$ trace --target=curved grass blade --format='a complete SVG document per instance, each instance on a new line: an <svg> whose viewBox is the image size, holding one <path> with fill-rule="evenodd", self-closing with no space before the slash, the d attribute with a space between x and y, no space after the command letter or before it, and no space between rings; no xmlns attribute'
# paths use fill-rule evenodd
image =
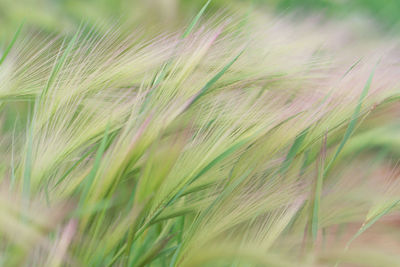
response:
<svg viewBox="0 0 400 267"><path fill-rule="evenodd" d="M400 200L397 200L390 206L377 215L372 219L367 222L364 222L363 224L360 228L354 235L347 243L344 250L347 251L349 248L352 242L364 232L373 225L381 218L385 215L389 213L392 209L400 203ZM336 262L335 267L336 267L340 264L340 260Z"/></svg>
<svg viewBox="0 0 400 267"><path fill-rule="evenodd" d="M147 251L143 257L136 265L141 267L144 266L148 266L159 254L165 247L168 244L169 240L173 237L168 237L162 240L161 240L155 244L152 244L151 248Z"/></svg>
<svg viewBox="0 0 400 267"><path fill-rule="evenodd" d="M369 222L364 223L356 233L348 242L346 245L346 249L348 249L352 242L359 236L374 224L381 218L385 215L389 213L394 207L400 203L400 200L397 200L391 205L373 218L374 219L369 220Z"/></svg>
<svg viewBox="0 0 400 267"><path fill-rule="evenodd" d="M50 76L44 89L41 94L41 100L47 93L47 92L52 85L54 81L55 78L59 72L61 68L65 62L68 56L71 52L78 37L80 31L78 30L68 44L62 55L58 60L56 58L56 62L51 72Z"/></svg>
<svg viewBox="0 0 400 267"><path fill-rule="evenodd" d="M364 87L355 110L352 116L348 127L340 144L333 157L330 161L325 170L326 174L330 168L332 164L336 159L341 151L353 132L355 128L361 109L362 104L364 99L367 95L371 85L373 77L375 72L376 66L375 66L370 75Z"/></svg>
<svg viewBox="0 0 400 267"><path fill-rule="evenodd" d="M87 158L88 155L94 151L95 146L94 146L85 153L69 168L64 174L55 184L53 187L54 188L55 188L63 181L64 181L67 176L80 164L83 160Z"/></svg>
<svg viewBox="0 0 400 267"><path fill-rule="evenodd" d="M176 264L176 262L178 258L178 256L182 246L182 242L181 244L179 244L175 251L175 253L174 253L170 262L169 267L174 267Z"/></svg>
<svg viewBox="0 0 400 267"><path fill-rule="evenodd" d="M173 204L186 190L188 186L189 186L205 173L218 163L246 144L249 140L246 138L234 144L228 148L216 157L204 167L195 175L188 180L176 193L167 200L165 204L158 208L151 216L144 225L142 225L140 229L136 232L134 239L135 240L144 232L148 225L152 224L152 223L160 214L165 208Z"/></svg>
<svg viewBox="0 0 400 267"><path fill-rule="evenodd" d="M90 188L92 185L95 177L100 166L100 164L101 160L106 148L108 137L108 135L109 125L107 125L104 135L102 139L99 147L96 153L95 160L93 166L93 167L88 175L85 179L85 182L82 193L79 203L79 207L83 207L82 206L86 199L90 190Z"/></svg>
<svg viewBox="0 0 400 267"><path fill-rule="evenodd" d="M18 28L16 32L13 37L12 41L10 43L7 47L5 51L0 60L0 65L2 64L8 55L15 43L18 37L19 36L24 23L23 21L20 26Z"/></svg>
<svg viewBox="0 0 400 267"><path fill-rule="evenodd" d="M221 77L233 64L241 55L244 51L244 49L242 49L237 56L230 61L225 67L212 78L208 81L200 91L190 99L186 105L185 104L184 110L186 110L192 105L203 95L209 90L214 83L218 81Z"/></svg>
<svg viewBox="0 0 400 267"><path fill-rule="evenodd" d="M342 78L343 78L353 70L362 60L362 58L358 59L355 63L353 63L347 71L343 74Z"/></svg>
<svg viewBox="0 0 400 267"><path fill-rule="evenodd" d="M199 12L190 24L182 36L182 38L184 38L188 36L192 31L195 26L204 12L211 1L212 0L208 0L206 3Z"/></svg>
<svg viewBox="0 0 400 267"><path fill-rule="evenodd" d="M237 179L235 180L224 189L214 200L201 214L199 217L199 220L202 220L212 209L216 204L222 201L226 198L243 182L250 174L253 170L254 169L248 169L246 172Z"/></svg>
<svg viewBox="0 0 400 267"><path fill-rule="evenodd" d="M299 151L304 140L308 132L309 128L308 128L303 131L297 136L288 153L285 160L282 165L280 170L281 174L285 173L291 164L293 160Z"/></svg>

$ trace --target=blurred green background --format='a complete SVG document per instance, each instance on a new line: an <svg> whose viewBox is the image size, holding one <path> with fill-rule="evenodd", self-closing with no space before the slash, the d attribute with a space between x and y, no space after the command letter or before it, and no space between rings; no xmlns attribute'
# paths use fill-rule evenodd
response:
<svg viewBox="0 0 400 267"><path fill-rule="evenodd" d="M99 30L104 26L117 23L129 28L153 27L162 32L165 27L173 29L189 20L207 0L0 0L0 39L7 39L13 34L11 30L17 28L23 20L31 27L42 32L58 33L74 31L82 22ZM223 10L227 12L245 12L250 7L258 9L262 8L278 14L286 13L295 11L298 16L305 17L314 13L326 15L327 18L336 18L340 19L351 16L361 16L375 21L382 31L398 30L400 18L400 0L394 0L212 0L207 12L211 14L217 11Z"/></svg>

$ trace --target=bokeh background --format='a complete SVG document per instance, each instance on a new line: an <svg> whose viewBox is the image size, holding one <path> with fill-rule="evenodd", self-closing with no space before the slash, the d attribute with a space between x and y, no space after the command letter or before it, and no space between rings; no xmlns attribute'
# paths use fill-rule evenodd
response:
<svg viewBox="0 0 400 267"><path fill-rule="evenodd" d="M33 29L45 33L72 33L83 23L94 28L99 31L103 29L102 25L118 24L123 26L127 31L141 27L152 28L156 31L161 31L167 28L172 30L186 22L205 4L206 0L17 0L0 0L0 40L8 39L13 34L12 29L16 29L23 21ZM399 32L400 15L400 1L395 0L257 0L212 0L206 14L211 15L216 12L222 12L240 14L244 14L250 10L262 10L276 14L293 14L295 19L303 19L311 15L318 15L328 19L343 19L354 18L372 21L383 32Z"/></svg>

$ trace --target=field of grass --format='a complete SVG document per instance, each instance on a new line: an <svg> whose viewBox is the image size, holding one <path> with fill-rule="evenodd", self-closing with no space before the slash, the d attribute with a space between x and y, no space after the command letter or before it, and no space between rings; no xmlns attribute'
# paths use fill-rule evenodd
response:
<svg viewBox="0 0 400 267"><path fill-rule="evenodd" d="M345 1L231 1L154 0L150 1L0 0L0 266L192 266L400 266L400 170L398 166L400 155L400 84L399 39L396 32L398 1L354 1L351 6Z"/></svg>

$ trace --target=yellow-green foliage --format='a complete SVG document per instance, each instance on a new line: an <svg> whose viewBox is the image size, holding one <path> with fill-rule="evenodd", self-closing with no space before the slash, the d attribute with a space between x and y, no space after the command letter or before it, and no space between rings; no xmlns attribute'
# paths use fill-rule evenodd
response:
<svg viewBox="0 0 400 267"><path fill-rule="evenodd" d="M0 64L1 137L0 260L4 266L330 266L337 264L357 264L369 266L400 266L397 240L400 233L396 222L400 190L396 162L399 156L398 93L399 64L392 59L400 52L384 37L379 42L358 35L352 29L342 30L328 24L321 27L306 23L296 25L285 19L273 18L256 12L245 19L212 18L208 21L197 16L189 27L178 32L161 34L151 38L137 30L127 35L116 26L103 31L83 26L73 36L57 37L29 32L29 22L16 35ZM363 242L363 236L370 240L376 237L377 242Z"/></svg>

